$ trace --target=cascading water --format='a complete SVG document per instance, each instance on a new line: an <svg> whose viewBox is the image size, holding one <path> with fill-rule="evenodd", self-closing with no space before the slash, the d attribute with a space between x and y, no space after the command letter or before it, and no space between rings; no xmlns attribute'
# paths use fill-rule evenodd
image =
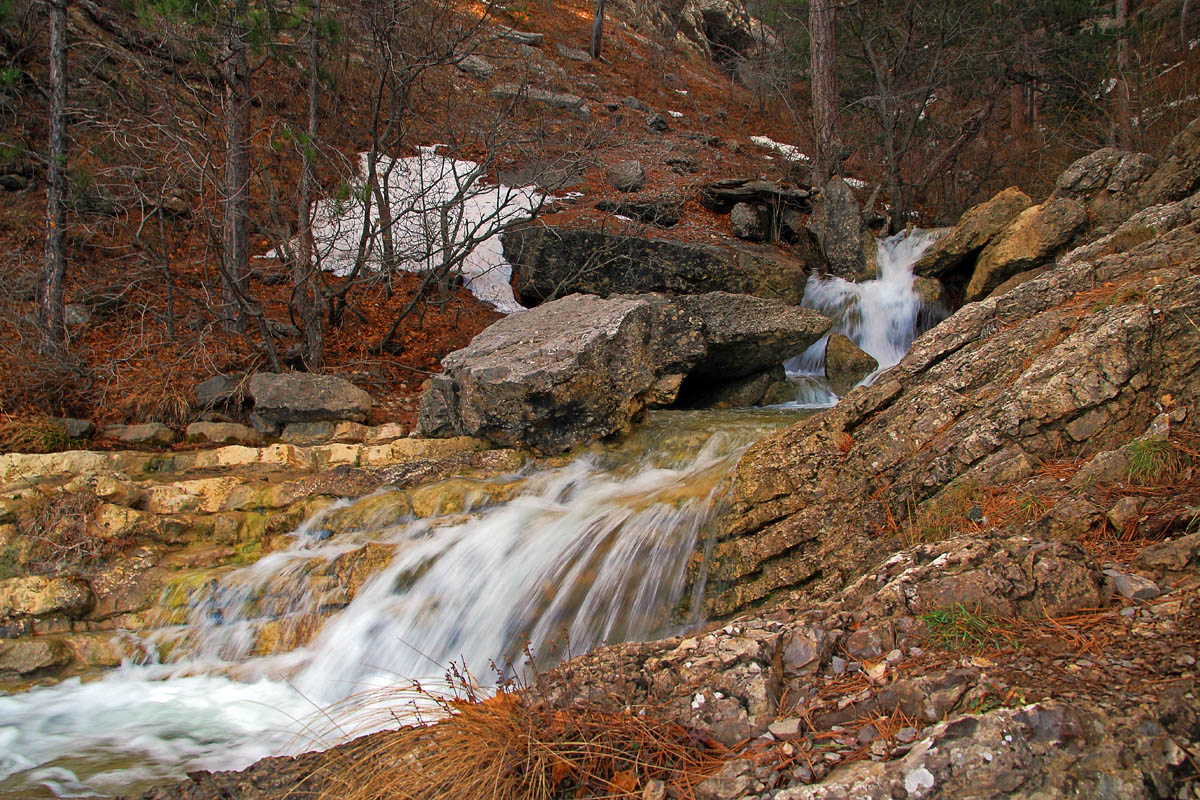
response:
<svg viewBox="0 0 1200 800"><path fill-rule="evenodd" d="M878 279L854 283L835 277L812 276L807 283L802 305L817 310L836 320L831 333L844 335L878 361L878 369L864 379L863 383L871 383L878 374L898 363L908 351L916 335L921 301L913 286L913 266L938 236L937 231L918 230L879 240L877 254ZM836 404L838 398L824 378L827 335L812 345L803 353L785 363L789 379L798 385L798 396L795 405L806 408L824 408Z"/></svg>
<svg viewBox="0 0 1200 800"><path fill-rule="evenodd" d="M564 467L488 481L447 480L448 500L439 511L414 519L412 496L395 488L323 510L294 532L290 546L253 564L187 588L187 614L170 619L179 597L164 597L164 625L141 643L151 657L86 683L78 679L0 698L0 797L82 797L126 792L198 769L236 769L265 756L310 750L389 724L420 695L365 693L418 680L436 686L450 662L484 681L523 662L526 651L542 666L605 643L663 636L689 620L675 619L681 609L697 608L703 579L688 583L687 570L731 465L750 442L795 420L798 408L831 405L837 400L823 379L825 339L786 364L802 393L797 402L771 411L657 412L620 446L596 447ZM919 306L910 269L935 236L919 232L879 243L880 279L854 285L836 278L810 280L804 303L836 318L835 331L850 337L886 369L899 361L914 339Z"/></svg>
<svg viewBox="0 0 1200 800"><path fill-rule="evenodd" d="M289 547L191 589L186 621L157 631L145 644L163 663L129 664L90 683L77 680L0 698L0 797L77 797L128 791L196 769L237 769L265 756L314 749L381 725L413 695L376 696L345 704L346 699L418 679L435 686L452 660L478 679L496 678L490 664L522 663L526 648L543 666L604 643L668 635L685 621L672 616L698 603L688 595L687 567L733 460L755 439L796 419L794 413L750 412L659 412L620 447L597 447L564 467L484 482L454 496L449 512L414 520L406 493L393 489L328 508L297 529Z"/></svg>

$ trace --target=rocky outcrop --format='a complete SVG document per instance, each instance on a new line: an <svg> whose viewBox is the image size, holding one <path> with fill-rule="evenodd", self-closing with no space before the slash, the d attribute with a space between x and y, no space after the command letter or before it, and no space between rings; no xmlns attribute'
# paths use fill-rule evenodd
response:
<svg viewBox="0 0 1200 800"><path fill-rule="evenodd" d="M1029 197L1015 187L1009 187L985 202L977 205L965 212L953 228L934 242L914 266L914 273L919 276L939 278L971 264L980 251L1019 214L1027 209L1032 203Z"/></svg>
<svg viewBox="0 0 1200 800"><path fill-rule="evenodd" d="M817 199L808 226L817 237L826 260L828 273L852 281L858 281L874 277L874 262L867 257L868 250L874 249L874 238L863 221L857 201L851 188L841 177L835 176L826 185Z"/></svg>
<svg viewBox="0 0 1200 800"><path fill-rule="evenodd" d="M266 447L233 446L162 454L127 451L0 455L0 611L0 685L59 678L91 669L117 667L124 658L142 657L133 638L116 636L120 630L141 633L180 621L189 602L202 600L217 576L286 544L297 525L338 498L359 497L386 486L375 503L344 508L324 521L330 531L359 530L389 509L394 519L466 507L512 490L509 481L481 482L477 478L514 473L526 459L513 451L486 450L483 442L467 439L427 440L396 437L396 428L357 426L363 443L277 444ZM330 562L327 579L340 588L324 594L328 614L349 600L375 564L368 549ZM257 653L302 645L293 633L290 640L268 621L258 634ZM444 480L456 475L473 480Z"/></svg>
<svg viewBox="0 0 1200 800"><path fill-rule="evenodd" d="M444 373L433 377L422 398L417 431L426 436L467 435L483 437L499 445L527 447L539 453L557 453L598 438L626 431L645 408L672 404L677 398L683 378L690 373L725 380L742 377L774 366L814 342L832 323L813 311L751 297L716 293L675 300L661 295L621 296L605 299L590 295L573 295L499 321L443 361Z"/></svg>
<svg viewBox="0 0 1200 800"><path fill-rule="evenodd" d="M821 268L820 255L808 250L800 261L776 251L742 244L723 247L611 234L599 231L570 229L535 225L506 231L502 236L505 259L515 267L518 292L526 305L578 292L603 296L656 292L679 295L723 291L776 299L799 305L808 273Z"/></svg>
<svg viewBox="0 0 1200 800"><path fill-rule="evenodd" d="M905 519L955 483L995 480L996 475L1028 475L1033 458L1058 458L1124 441L1146 429L1155 399L1165 394L1195 399L1200 389L1190 376L1200 363L1200 331L1188 320L1200 318L1200 276L1197 271L1200 224L1193 218L1195 198L1158 215L1175 226L1122 253L1083 261L1068 255L1061 265L1003 295L968 305L916 342L908 357L875 385L853 391L836 407L757 444L744 456L734 475L733 500L714 547L707 610L720 617L791 595L820 596L846 584L883 553L891 520Z"/></svg>
<svg viewBox="0 0 1200 800"><path fill-rule="evenodd" d="M1157 170L1148 178L1140 190L1139 197L1142 206L1174 202L1181 200L1200 189L1200 118L1196 118L1173 139Z"/></svg>
<svg viewBox="0 0 1200 800"><path fill-rule="evenodd" d="M734 68L739 61L753 56L764 48L776 47L776 38L761 22L751 16L746 4L740 0L689 0L668 4L647 4L618 0L618 6L626 17L649 27L681 45L730 68Z"/></svg>
<svg viewBox="0 0 1200 800"><path fill-rule="evenodd" d="M1052 198L1065 197L1081 201L1086 205L1093 231L1097 234L1107 233L1124 221L1133 213L1147 205L1138 199L1138 189L1155 168L1157 162L1152 156L1109 148L1103 148L1076 161L1061 174L1056 183Z"/></svg>
<svg viewBox="0 0 1200 800"><path fill-rule="evenodd" d="M965 300L971 302L985 297L1008 278L1052 260L1067 249L1088 224L1087 209L1078 201L1070 198L1058 197L1023 211L983 249L979 256L971 279L967 286Z"/></svg>
<svg viewBox="0 0 1200 800"><path fill-rule="evenodd" d="M285 423L327 420L342 420L363 421L372 404L371 396L346 380L334 376L305 373L256 373L248 382L248 393L254 403L253 419L257 426L272 430Z"/></svg>

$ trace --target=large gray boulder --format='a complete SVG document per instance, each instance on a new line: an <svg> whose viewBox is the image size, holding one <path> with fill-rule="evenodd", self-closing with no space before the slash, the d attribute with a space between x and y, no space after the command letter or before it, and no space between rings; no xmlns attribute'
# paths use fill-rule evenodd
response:
<svg viewBox="0 0 1200 800"><path fill-rule="evenodd" d="M702 321L706 350L704 355L694 366L692 373L729 379L738 378L773 369L789 358L802 352L824 335L831 325L829 318L813 310L757 297L720 292L678 298L677 302Z"/></svg>
<svg viewBox="0 0 1200 800"><path fill-rule="evenodd" d="M509 230L502 235L505 259L515 267L518 293L530 303L578 292L603 296L657 292L680 295L722 291L771 298L798 305L802 299L808 273L824 268L818 251L807 247L800 258L785 257L780 251L740 243L725 247L611 234L598 231L533 225Z"/></svg>
<svg viewBox="0 0 1200 800"><path fill-rule="evenodd" d="M558 453L584 442L627 429L635 417L649 404L659 381L684 374L705 351L700 321L664 297L602 298L578 293L502 319L475 337L469 345L443 359L444 373L434 377L422 397L417 430L423 436L474 435L504 446L525 446L539 453Z"/></svg>
<svg viewBox="0 0 1200 800"><path fill-rule="evenodd" d="M363 421L372 404L371 396L347 381L336 376L304 373L257 373L248 380L248 394L254 402L254 416L269 429L283 423L346 419L359 422Z"/></svg>
<svg viewBox="0 0 1200 800"><path fill-rule="evenodd" d="M819 241L831 274L854 282L873 277L873 264L868 263L866 241L873 245L874 239L863 221L858 203L851 188L841 177L835 176L829 181L816 201L808 225Z"/></svg>
<svg viewBox="0 0 1200 800"><path fill-rule="evenodd" d="M825 332L832 322L814 311L753 297L717 293L676 299L656 294L603 298L591 295L571 295L499 321L443 360L444 373L434 377L422 397L417 432L425 436L469 435L483 437L499 445L526 447L538 453L554 453L625 430L647 408L675 403L685 376L695 376L702 391L711 394L723 384L777 368L783 360L802 351ZM769 381L760 387L759 398L769 389Z"/></svg>

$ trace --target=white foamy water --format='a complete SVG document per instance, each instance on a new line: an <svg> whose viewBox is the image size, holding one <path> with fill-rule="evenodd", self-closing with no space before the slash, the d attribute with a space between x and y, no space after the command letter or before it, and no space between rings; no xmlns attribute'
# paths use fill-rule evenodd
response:
<svg viewBox="0 0 1200 800"><path fill-rule="evenodd" d="M268 755L303 752L390 724L412 710L412 694L338 705L369 690L406 685L414 679L438 687L451 660L486 684L511 660L519 671L528 651L544 666L609 642L667 636L688 620L673 618L680 608L697 607L701 581L688 592L685 570L721 490L720 479L749 442L792 420L777 413L742 414L723 426L703 412L667 412L633 436L624 451L598 449L566 466L528 476L514 499L477 510L416 521L402 514L402 492L386 491L328 509L297 529L290 547L194 589L187 622L148 637L168 653L164 664L127 665L91 682L72 681L0 698L0 797L82 797L127 792L198 769L238 769ZM305 624L321 625L307 644L270 655L253 656L264 631L298 629ZM347 605L331 615L321 613L337 576L347 585L357 559L367 575Z"/></svg>
<svg viewBox="0 0 1200 800"><path fill-rule="evenodd" d="M921 302L914 289L912 268L938 236L936 231L916 230L909 234L901 233L879 241L877 255L878 279L854 283L835 277L811 276L807 283L802 305L819 311L836 320L831 333L844 335L879 362L878 369L863 379L863 383L872 383L879 374L897 364L909 350L916 335ZM785 363L789 379L798 384L799 392L795 405L807 408L821 408L833 406L838 399L824 377L826 336L816 342L803 353Z"/></svg>

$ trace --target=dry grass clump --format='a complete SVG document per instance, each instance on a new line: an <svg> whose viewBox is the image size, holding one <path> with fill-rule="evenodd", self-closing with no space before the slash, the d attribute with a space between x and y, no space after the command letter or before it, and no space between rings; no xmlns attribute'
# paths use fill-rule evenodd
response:
<svg viewBox="0 0 1200 800"><path fill-rule="evenodd" d="M721 765L704 738L646 709L607 711L587 705L556 707L526 692L501 692L485 700L475 695L437 701L444 718L432 724L407 727L374 737L323 767L324 798L331 800L540 800L639 797L651 782L676 798L692 798L692 787Z"/></svg>
<svg viewBox="0 0 1200 800"><path fill-rule="evenodd" d="M23 552L7 554L21 564L22 572L40 574L62 574L73 573L91 566L124 550L130 544L123 539L108 538L97 534L91 523L94 515L102 500L89 490L66 491L55 490L42 492L32 498L25 509L18 515L17 528Z"/></svg>
<svg viewBox="0 0 1200 800"><path fill-rule="evenodd" d="M10 452L21 453L45 453L58 452L71 448L71 440L62 426L46 418L29 420L11 420L0 423L0 453Z"/></svg>

